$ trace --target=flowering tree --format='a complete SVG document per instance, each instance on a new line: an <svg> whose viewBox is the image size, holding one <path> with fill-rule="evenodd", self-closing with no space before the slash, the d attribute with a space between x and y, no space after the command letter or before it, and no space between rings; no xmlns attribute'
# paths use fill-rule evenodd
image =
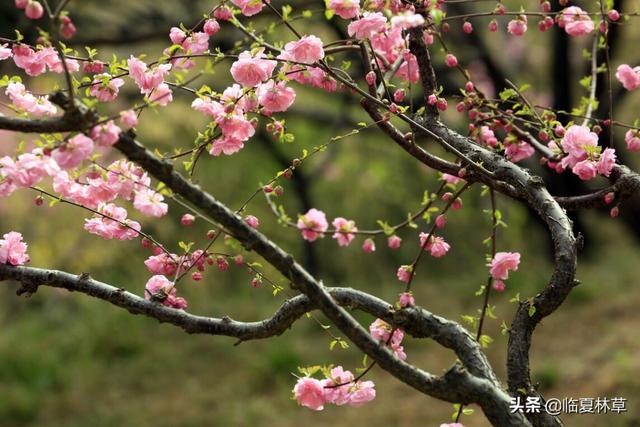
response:
<svg viewBox="0 0 640 427"><path fill-rule="evenodd" d="M73 1L61 0L56 5L34 0L15 0L15 7L40 27L39 37L28 39L16 28L16 38L0 38L0 61L12 71L0 80L11 113L0 116L0 129L36 136L0 160L0 196L5 203L15 191L33 191L36 205L64 203L88 212L83 229L103 239L139 240L151 252L140 272L150 275L145 285L126 290L80 275L28 266L27 245L18 231L7 231L0 243L0 279L20 282L19 294L31 294L44 285L80 292L195 333L231 336L243 341L281 335L305 314L318 309L367 357L357 375L330 363L303 368L292 392L300 405L319 411L327 404L360 406L376 398L375 385L367 376L375 365L423 394L456 404L455 426L469 405L478 405L493 425L560 426L560 418L546 413L524 413L510 408L511 397L541 398L529 374L529 350L536 325L559 308L574 286L578 246L567 212L606 206L612 218L618 215L619 205L640 187L640 176L622 164L614 146L614 133L623 133L627 151L640 151L640 127L614 119L613 92L640 88L640 67L614 63L610 54L612 30L637 13L622 13L603 0L591 12L562 0L554 10L548 1L512 12L503 4L467 10L464 0L414 2L407 0L329 0L309 9L257 0L218 1L189 27L179 22L166 30L166 49L143 56L120 56L88 47L81 53L66 46L76 35ZM377 229L360 229L354 220L338 217L330 221L320 205L291 219L278 203L286 184L313 156L357 133L374 128L418 163L441 173L417 211L395 225L381 220ZM295 140L283 118L305 86L317 91L341 92L369 118L353 125L354 129L294 158L267 183L261 183L240 208L233 210L191 181L201 156L243 156L256 132L264 132L283 142ZM472 332L417 305L410 290L423 257L445 257L455 243L443 238L451 212L462 208L462 196L478 187L489 200L492 223L487 244L487 271L479 316L467 316ZM571 112L538 103L538 94L522 82L501 81L475 24L495 33L505 26L510 39L526 34L531 19L542 33L556 26L565 34L590 47L584 55L590 71L580 82L588 90ZM260 220L249 212L262 193L277 222L298 231L308 243L331 235L339 247L360 244L365 254L394 249L415 236L415 257L388 274L400 281L399 299L392 304L358 289L327 287L260 230ZM492 291L501 293L520 264L520 253L499 246L496 230L504 224L497 206L499 194L528 206L545 224L553 242L554 272L539 294L521 300L509 327L506 387L496 375L482 348L491 339L482 332ZM228 270L233 263L248 270L253 287L268 286L287 299L272 317L250 323L191 314L179 290L211 269ZM176 96L187 97L195 114L205 115L210 122L191 140L177 141L175 152L161 153L134 131L146 111L165 108ZM153 220L167 215L170 201L189 211L180 221L185 228L197 220L210 222L211 230L197 243L161 242L145 231ZM411 363L403 344L404 336L432 339L455 353L457 360L443 376L434 375ZM469 71L449 46L450 38L474 40L490 73ZM570 175L598 185L581 193L555 197L548 188ZM39 94L29 88L35 76L60 75L48 92ZM338 37L304 33L303 22L332 26ZM540 171L555 174L547 183L521 165L538 159ZM457 114L469 123L464 135L447 124L446 118ZM366 330L347 309L362 311L376 317ZM122 110L119 95L124 90L137 92L136 102ZM217 87L218 80L208 78L214 70L234 79L229 87ZM453 71L463 84L447 82L447 90L437 82L440 75L450 80ZM270 278L258 259L268 263L280 276ZM346 340L332 335L331 346L348 346Z"/></svg>

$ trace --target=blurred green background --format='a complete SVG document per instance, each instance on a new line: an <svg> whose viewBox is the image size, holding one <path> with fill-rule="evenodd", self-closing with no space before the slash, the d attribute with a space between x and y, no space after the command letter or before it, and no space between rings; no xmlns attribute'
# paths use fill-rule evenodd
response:
<svg viewBox="0 0 640 427"><path fill-rule="evenodd" d="M330 407L318 414L290 401L296 367L327 363L341 364L352 371L361 364L362 355L354 349L329 351L330 338L312 319L303 319L281 337L233 346L234 339L194 335L83 296L45 287L27 300L14 296L15 286L4 282L0 288L0 426L283 426L307 425L436 426L450 419L453 405L422 396L377 368L370 372L379 396L364 408ZM568 426L640 426L640 344L638 340L638 241L630 225L593 210L578 217L587 241L579 259L579 285L559 311L539 325L532 346L532 375L546 397L627 397L627 414L564 416ZM286 195L279 200L292 217L312 206L325 211L330 219L340 215L355 220L360 228L375 228L377 219L396 224L418 209L424 190L435 190L438 176L415 162L373 128L341 140L306 162L292 181L282 181ZM88 272L95 278L140 294L149 275L142 262L150 255L138 242L106 242L81 229L87 213L69 206L34 208L34 194L24 190L0 202L0 231L20 230L29 243L33 266L54 268L75 273ZM363 117L348 94L324 94L294 85L299 97L292 111L284 116L296 142L288 144L261 137L253 138L239 154L214 158L204 155L193 179L234 209L294 157L351 130ZM486 279L485 248L481 242L490 234L489 202L476 187L464 196L465 209L451 213L443 235L453 246L448 256L439 260L424 258L413 286L417 303L438 314L460 321L463 314L476 315L482 300L474 294ZM403 248L391 252L382 238L376 239L378 250L369 256L361 251L362 238L343 250L329 237L305 247L297 231L280 227L262 197L256 198L246 211L261 218L261 230L294 254L329 286L352 286L393 302L401 290L394 270L416 256L418 230L403 230ZM110 2L70 2L79 29L76 44L97 46L100 58L109 59L112 52L124 57L145 52L153 59L167 43L168 27L184 21L189 26L210 6L209 2ZM549 242L544 228L522 207L501 196L497 202L509 227L498 232L498 249L523 253L520 270L510 278L505 293L491 297L498 319L488 321L486 332L495 339L487 351L495 369L504 378L506 339L499 330L503 320L509 325L516 305L508 301L518 293L525 299L543 287L551 272ZM283 302L283 295L273 296L268 286L253 290L248 272L233 265L226 274L209 269L202 282L184 281L179 292L188 299L192 313L250 321L267 317ZM206 118L188 108L193 96L177 91L169 107L143 113L138 133L141 142L165 152L188 147L198 131L204 129ZM551 89L541 70L549 70L549 63L531 58L552 43L545 35L529 34L531 46L518 40L506 46L514 54L527 50L505 66L510 73L542 89L533 95L544 101ZM184 208L172 203L169 215L158 222L145 219L127 205L131 217L141 221L145 230L177 252L180 239L202 245L209 227L201 219L188 229L178 225ZM433 373L442 373L456 358L432 342L406 339L407 360ZM1 6L2 36L11 36L11 27L26 24L10 4ZM222 66L196 82L222 90L231 80ZM337 38L334 27L314 18L304 30L321 35L325 41ZM1 133L0 154L10 154L15 144L29 136ZM112 112L138 99L137 89L128 83ZM478 410L463 420L467 426L487 426ZM239 35L224 24L220 43L226 46ZM48 91L53 83L45 78L28 82L30 88ZM447 113L446 120L464 130L465 123L455 113ZM461 57L468 54L471 65L477 60L467 45L460 45ZM319 2L300 2L299 9L319 10ZM620 112L620 120L633 121L636 110ZM637 97L624 99L625 104L638 106ZM446 74L441 79L456 83L457 76ZM500 34L488 44L506 43ZM1 64L3 74L15 72L6 64ZM355 313L366 325L374 319ZM280 280L272 270L265 270L268 276Z"/></svg>

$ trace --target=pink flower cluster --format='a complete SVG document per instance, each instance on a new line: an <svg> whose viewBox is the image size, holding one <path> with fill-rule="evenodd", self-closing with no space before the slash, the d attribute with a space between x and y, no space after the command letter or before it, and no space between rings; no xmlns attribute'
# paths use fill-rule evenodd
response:
<svg viewBox="0 0 640 427"><path fill-rule="evenodd" d="M595 26L594 23L586 12L580 8L575 6L573 6L563 9L557 17L558 26L565 29L566 33L572 36L580 36L588 34L593 31Z"/></svg>
<svg viewBox="0 0 640 427"><path fill-rule="evenodd" d="M119 88L124 85L124 80L120 78L113 78L108 74L100 74L95 76L91 86L90 92L92 96L96 97L100 102L110 102L116 99L119 92Z"/></svg>
<svg viewBox="0 0 640 427"><path fill-rule="evenodd" d="M8 95L15 107L28 113L36 117L56 115L57 109L45 96L36 96L27 91L25 87L22 83L12 82L8 84L4 94Z"/></svg>
<svg viewBox="0 0 640 427"><path fill-rule="evenodd" d="M105 239L109 240L114 238L118 240L131 240L138 237L141 227L139 223L133 220L127 219L127 213L126 209L117 206L111 203L103 203L98 206L97 211L99 212L89 219L85 219L85 223L84 228L89 232L97 235Z"/></svg>
<svg viewBox="0 0 640 427"><path fill-rule="evenodd" d="M5 197L11 194L18 188L26 188L35 185L47 176L53 176L60 172L58 164L49 156L45 156L40 148L36 148L30 153L26 153L22 154L15 160L7 156L0 158L0 197Z"/></svg>
<svg viewBox="0 0 640 427"><path fill-rule="evenodd" d="M27 75L32 76L37 76L44 73L48 68L50 72L59 73L64 73L64 66L57 51L51 47L46 47L40 48L37 52L27 45L19 44L15 44L12 50L14 63L20 68L24 70ZM72 59L64 59L69 73L74 73L80 70L79 61Z"/></svg>
<svg viewBox="0 0 640 427"><path fill-rule="evenodd" d="M351 19L357 17L359 13L360 9L360 0L329 0L328 8L334 12L339 16L344 19Z"/></svg>
<svg viewBox="0 0 640 427"><path fill-rule="evenodd" d="M360 381L354 382L355 377L350 371L346 371L340 366L333 367L326 379L320 380L310 377L305 377L299 378L293 389L293 393L295 398L300 405L316 411L323 410L325 404L334 404L339 406L346 405L357 407L362 405L374 399L376 395L375 386L372 381Z"/></svg>
<svg viewBox="0 0 640 427"><path fill-rule="evenodd" d="M3 235L3 239L0 239L0 264L10 264L16 266L23 265L31 260L27 252L27 244L23 242L22 234L14 231L13 231Z"/></svg>
<svg viewBox="0 0 640 427"><path fill-rule="evenodd" d="M616 73L616 78L620 81L624 88L630 91L634 90L640 86L640 66L633 67L633 68L626 64L621 64L623 65L618 66Z"/></svg>
<svg viewBox="0 0 640 427"><path fill-rule="evenodd" d="M380 319L376 319L369 327L370 334L375 339L389 346L397 357L402 360L405 360L407 356L402 345L401 344L404 337L404 333L401 329L395 328L395 329L388 323Z"/></svg>
<svg viewBox="0 0 640 427"><path fill-rule="evenodd" d="M240 8L243 15L248 16L252 16L260 12L263 8L265 3L261 0L230 0L234 5ZM270 1L266 0L266 3L270 3Z"/></svg>
<svg viewBox="0 0 640 427"><path fill-rule="evenodd" d="M149 97L150 101L155 102L162 106L165 106L172 101L172 93L170 88L164 81L164 77L168 74L171 69L171 64L161 64L152 69L148 68L147 64L131 55L127 62L129 69L129 74L139 88L141 93Z"/></svg>
<svg viewBox="0 0 640 427"><path fill-rule="evenodd" d="M517 271L520 261L520 254L516 252L497 252L495 255L490 264L490 274L493 279L493 286L497 291L502 292L505 287L504 282L509 276L509 271Z"/></svg>
<svg viewBox="0 0 640 427"><path fill-rule="evenodd" d="M615 150L611 148L607 148L600 152L600 147L598 147L598 136L587 127L580 125L572 125L566 131L562 140L561 145L562 151L567 155L558 163L549 163L548 165L555 168L559 173L566 168L571 168L572 172L578 176L583 180L590 180L594 178L599 174L606 177L609 176L616 160ZM554 142L550 142L549 147L553 150L557 151L558 147Z"/></svg>
<svg viewBox="0 0 640 427"><path fill-rule="evenodd" d="M176 290L174 284L164 276L160 275L153 275L147 282L145 286L145 299L152 301L157 301L168 307L183 310L187 308L187 301L183 298L176 296Z"/></svg>
<svg viewBox="0 0 640 427"><path fill-rule="evenodd" d="M518 162L526 159L532 156L535 152L534 148L529 144L523 141L516 141L507 144L505 148L505 155L513 162Z"/></svg>

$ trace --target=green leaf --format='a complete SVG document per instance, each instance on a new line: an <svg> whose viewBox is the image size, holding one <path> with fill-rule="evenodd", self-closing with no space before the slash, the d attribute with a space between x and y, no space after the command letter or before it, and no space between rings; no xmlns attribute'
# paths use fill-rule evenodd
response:
<svg viewBox="0 0 640 427"><path fill-rule="evenodd" d="M490 336L486 335L482 334L484 335L481 335L478 341L483 348L487 348L494 340Z"/></svg>

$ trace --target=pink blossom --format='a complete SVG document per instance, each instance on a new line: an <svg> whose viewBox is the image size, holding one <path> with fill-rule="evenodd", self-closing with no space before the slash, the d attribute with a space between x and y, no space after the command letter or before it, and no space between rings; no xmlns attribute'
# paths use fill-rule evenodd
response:
<svg viewBox="0 0 640 427"><path fill-rule="evenodd" d="M14 45L12 50L13 54L13 60L17 67L24 69L27 75L32 76L36 76L42 74L46 69L46 64L38 54L27 45L19 44Z"/></svg>
<svg viewBox="0 0 640 427"><path fill-rule="evenodd" d="M5 43L6 44L0 45L0 60L4 60L12 57L13 54L11 48L7 47L9 45Z"/></svg>
<svg viewBox="0 0 640 427"><path fill-rule="evenodd" d="M406 13L399 14L391 18L391 27L396 28L407 29L417 27L423 25L425 21L423 16L419 14L412 12L404 12Z"/></svg>
<svg viewBox="0 0 640 427"><path fill-rule="evenodd" d="M499 252L495 254L490 266L490 274L494 279L503 280L508 279L509 271L517 271L520 260L520 254L516 252Z"/></svg>
<svg viewBox="0 0 640 427"><path fill-rule="evenodd" d="M187 213L181 217L181 225L185 226L189 226L193 224L195 220L195 216L191 214Z"/></svg>
<svg viewBox="0 0 640 427"><path fill-rule="evenodd" d="M443 214L441 214L437 216L435 220L436 227L442 229L446 224L447 220L445 215Z"/></svg>
<svg viewBox="0 0 640 427"><path fill-rule="evenodd" d="M451 246L441 237L431 236L427 242L428 235L430 234L422 232L419 236L420 240L420 244L423 249L429 250L432 256L438 258L443 256L447 253Z"/></svg>
<svg viewBox="0 0 640 427"><path fill-rule="evenodd" d="M148 69L147 64L131 55L127 62L129 69L129 74L134 80L136 84L140 89L141 93L148 95L162 84L166 75L167 75L171 68L171 64L163 64L156 66L153 70Z"/></svg>
<svg viewBox="0 0 640 427"><path fill-rule="evenodd" d="M212 36L216 34L220 29L220 24L214 19L207 19L204 24L203 29L204 31L207 35Z"/></svg>
<svg viewBox="0 0 640 427"><path fill-rule="evenodd" d="M572 36L579 36L591 33L594 29L594 24L587 13L579 7L572 6L563 10L559 16L558 20L558 24L560 27L565 29L566 33Z"/></svg>
<svg viewBox="0 0 640 427"><path fill-rule="evenodd" d="M456 176L446 173L445 172L442 176L442 179L449 184L455 185L464 180Z"/></svg>
<svg viewBox="0 0 640 427"><path fill-rule="evenodd" d="M293 389L293 391L295 398L300 405L304 406L316 411L324 409L325 400L324 387L321 381L310 377L299 378Z"/></svg>
<svg viewBox="0 0 640 427"><path fill-rule="evenodd" d="M363 243L363 244L362 248L365 253L372 253L376 251L375 243L372 238L367 238Z"/></svg>
<svg viewBox="0 0 640 427"><path fill-rule="evenodd" d="M106 146L106 147L114 145L118 141L121 131L121 129L111 120L106 123L98 125L93 128L91 132L91 138L100 146Z"/></svg>
<svg viewBox="0 0 640 427"><path fill-rule="evenodd" d="M299 63L308 64L312 64L320 60L325 56L321 39L313 35L302 37L299 41L289 42L284 46L283 59L291 60Z"/></svg>
<svg viewBox="0 0 640 427"><path fill-rule="evenodd" d="M616 158L615 149L610 148L606 148L600 155L600 157L596 165L598 173L603 176L609 177L612 169L615 164Z"/></svg>
<svg viewBox="0 0 640 427"><path fill-rule="evenodd" d="M37 20L41 18L44 14L44 10L42 6L39 1L29 0L29 1L25 8L25 13L26 17L32 20Z"/></svg>
<svg viewBox="0 0 640 427"><path fill-rule="evenodd" d="M176 289L173 283L164 276L160 275L155 275L148 280L145 286L145 300L157 301L168 307L183 310L187 308L187 302L184 298L176 297Z"/></svg>
<svg viewBox="0 0 640 427"><path fill-rule="evenodd" d="M117 78L112 79L109 74L101 74L95 76L90 90L91 95L97 98L102 102L109 102L114 100L118 96L119 90L124 84L124 80Z"/></svg>
<svg viewBox="0 0 640 427"><path fill-rule="evenodd" d="M324 396L326 403L331 403L340 406L350 403L352 384L354 376L350 371L346 371L340 366L336 366L330 370L330 377L322 381L324 389Z"/></svg>
<svg viewBox="0 0 640 427"><path fill-rule="evenodd" d="M348 246L352 242L356 235L352 233L357 231L357 227L355 226L355 222L341 217L338 217L333 220L332 224L336 230L332 237L337 240L340 246Z"/></svg>
<svg viewBox="0 0 640 427"><path fill-rule="evenodd" d="M405 93L403 89L398 89L394 92L393 96L396 103L402 103L405 97Z"/></svg>
<svg viewBox="0 0 640 427"><path fill-rule="evenodd" d="M349 405L354 407L358 407L372 400L376 397L375 384L371 381L357 381L352 387L349 398Z"/></svg>
<svg viewBox="0 0 640 427"><path fill-rule="evenodd" d="M220 117L217 121L220 126L222 132L225 137L230 138L244 142L254 135L255 129L251 122L247 120L245 116L240 114L231 114L231 115Z"/></svg>
<svg viewBox="0 0 640 427"><path fill-rule="evenodd" d="M487 126L481 126L479 136L481 141L485 143L487 145L491 147L495 147L497 144L497 139L492 129Z"/></svg>
<svg viewBox="0 0 640 427"><path fill-rule="evenodd" d="M329 3L328 8L333 11L339 16L344 19L351 19L357 17L360 10L359 4L359 0L330 0Z"/></svg>
<svg viewBox="0 0 640 427"><path fill-rule="evenodd" d="M534 148L529 144L525 142L521 141L517 141L511 143L506 146L505 153L508 158L513 162L518 162L522 160L526 159L532 156L535 152Z"/></svg>
<svg viewBox="0 0 640 427"><path fill-rule="evenodd" d="M386 29L387 20L381 12L365 12L361 18L350 23L347 28L349 36L355 37L361 39L369 39L378 33L383 33Z"/></svg>
<svg viewBox="0 0 640 427"><path fill-rule="evenodd" d="M300 216L297 223L298 229L302 231L303 238L308 241L312 242L319 238L325 237L323 233L328 229L328 224L325 213L312 207L306 214Z"/></svg>
<svg viewBox="0 0 640 427"><path fill-rule="evenodd" d="M632 68L628 64L623 64L618 67L616 73L616 77L622 84L624 88L630 91L640 87L640 66Z"/></svg>
<svg viewBox="0 0 640 427"><path fill-rule="evenodd" d="M517 19L511 20L508 24L507 29L509 33L518 36L522 36L527 30L527 23L528 21L526 15L520 15Z"/></svg>
<svg viewBox="0 0 640 427"><path fill-rule="evenodd" d="M31 260L27 252L28 245L23 242L22 234L14 231L8 233L3 235L3 239L0 239L0 264L10 264L16 266L23 265Z"/></svg>
<svg viewBox="0 0 640 427"><path fill-rule="evenodd" d="M252 215L246 215L244 219L248 226L249 225L251 228L258 229L260 224L258 218Z"/></svg>
<svg viewBox="0 0 640 427"><path fill-rule="evenodd" d="M596 177L598 171L596 163L590 160L586 159L578 162L572 167L572 172L577 175L581 179L587 181L592 179Z"/></svg>
<svg viewBox="0 0 640 427"><path fill-rule="evenodd" d="M230 155L235 153L241 150L244 146L243 141L229 137L222 137L215 140L211 147L210 154L214 156L218 156L221 154Z"/></svg>
<svg viewBox="0 0 640 427"><path fill-rule="evenodd" d="M191 107L195 110L206 114L210 116L215 119L219 117L224 114L224 107L219 102L215 101L208 97L203 98L197 98L192 102Z"/></svg>
<svg viewBox="0 0 640 427"><path fill-rule="evenodd" d="M252 16L260 12L263 8L264 4L262 0L231 0L233 4L240 8L243 15L248 16ZM271 1L267 0L266 2L268 3Z"/></svg>
<svg viewBox="0 0 640 427"><path fill-rule="evenodd" d="M77 166L90 156L94 148L94 142L88 137L83 134L78 134L62 144L51 153L52 158L57 162L60 167L67 169L73 168Z"/></svg>
<svg viewBox="0 0 640 427"><path fill-rule="evenodd" d="M471 23L472 22L465 21L463 24L462 29L463 27L463 32L466 34L471 34L473 31L473 27Z"/></svg>
<svg viewBox="0 0 640 427"><path fill-rule="evenodd" d="M151 189L145 189L136 193L133 204L136 209L147 216L156 217L162 217L168 212L168 204L163 203L164 197L159 193Z"/></svg>
<svg viewBox="0 0 640 427"><path fill-rule="evenodd" d="M419 79L419 69L416 56L411 53L404 53L403 56L404 61L396 73L398 77L406 81L413 83L417 83Z"/></svg>
<svg viewBox="0 0 640 427"><path fill-rule="evenodd" d="M397 249L400 247L402 240L399 236L395 235L393 235L388 238L388 247L392 249Z"/></svg>
<svg viewBox="0 0 640 427"><path fill-rule="evenodd" d="M148 258L144 263L150 272L154 274L159 274L169 276L173 276L176 274L178 267L178 256L173 254L169 255L163 252L162 251L159 255L155 255Z"/></svg>
<svg viewBox="0 0 640 427"><path fill-rule="evenodd" d="M586 159L588 154L587 151L592 151L598 144L598 136L587 127L579 125L572 125L565 131L561 144L563 151L569 155L561 160L564 167L572 167L578 162Z"/></svg>
<svg viewBox="0 0 640 427"><path fill-rule="evenodd" d="M138 124L138 120L137 113L133 110L128 110L120 112L120 119L123 125L129 128L133 128L137 126Z"/></svg>
<svg viewBox="0 0 640 427"><path fill-rule="evenodd" d="M230 71L235 81L247 87L254 87L270 78L277 63L277 61L265 59L264 49L260 49L253 55L248 51L243 51L232 65Z"/></svg>
<svg viewBox="0 0 640 427"><path fill-rule="evenodd" d="M159 105L164 107L170 103L173 99L172 95L172 91L166 83L161 83L150 93L149 97L149 101L153 103L157 103Z"/></svg>
<svg viewBox="0 0 640 427"><path fill-rule="evenodd" d="M229 7L225 6L219 6L214 12L214 17L217 19L224 21L228 21L232 19L233 18L233 14Z"/></svg>
<svg viewBox="0 0 640 427"><path fill-rule="evenodd" d="M259 102L267 112L284 112L292 105L295 99L296 95L295 91L291 88L286 86L284 81L276 84L273 80L269 80L268 82L260 85L256 91Z"/></svg>
<svg viewBox="0 0 640 427"><path fill-rule="evenodd" d="M627 147L629 151L640 151L640 133L638 130L632 129L625 132L625 140Z"/></svg>
<svg viewBox="0 0 640 427"><path fill-rule="evenodd" d="M405 292L401 294L400 295L399 300L399 304L401 308L404 308L410 306L414 306L415 304L415 300L413 296L410 292Z"/></svg>
<svg viewBox="0 0 640 427"><path fill-rule="evenodd" d="M97 211L103 215L96 214L90 219L85 219L84 229L91 233L98 235L103 238L109 240L114 238L120 240L131 240L137 237L141 228L140 224L135 221L127 219L127 210L110 203L104 203L99 205Z"/></svg>
<svg viewBox="0 0 640 427"><path fill-rule="evenodd" d="M403 265L398 268L396 275L399 281L406 283L410 283L409 282L412 276L413 270L411 266L407 265Z"/></svg>

